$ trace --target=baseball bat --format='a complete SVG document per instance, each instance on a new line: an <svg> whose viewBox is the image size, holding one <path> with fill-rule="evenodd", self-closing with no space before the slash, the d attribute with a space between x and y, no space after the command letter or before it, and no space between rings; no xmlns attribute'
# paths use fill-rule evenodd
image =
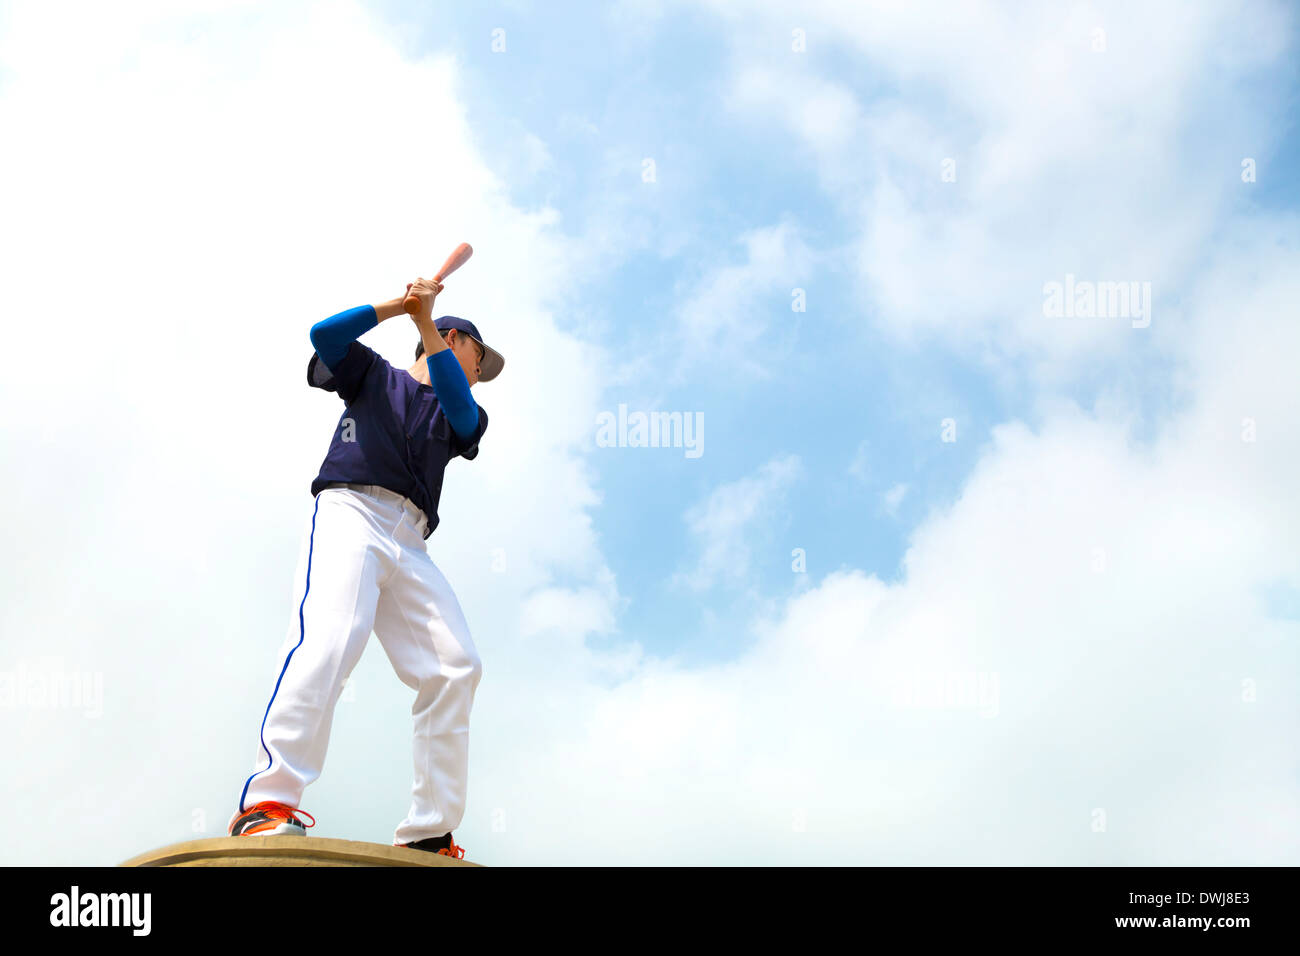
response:
<svg viewBox="0 0 1300 956"><path fill-rule="evenodd" d="M432 279L436 282L441 283L443 279L464 264L470 257L473 251L471 246L467 243L461 242L448 257L439 271ZM404 311L409 314L414 315L418 313L420 305L419 298L413 295L408 295L403 302Z"/></svg>

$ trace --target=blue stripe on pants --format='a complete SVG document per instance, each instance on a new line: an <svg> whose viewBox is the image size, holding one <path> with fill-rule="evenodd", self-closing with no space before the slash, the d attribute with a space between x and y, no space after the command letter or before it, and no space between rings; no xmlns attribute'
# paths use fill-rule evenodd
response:
<svg viewBox="0 0 1300 956"><path fill-rule="evenodd" d="M311 531L309 538L309 551L306 574L306 583L303 597L299 610L300 636L299 641L289 653L282 668L266 710L259 734L263 750L267 752L268 760L268 767L253 773L246 782L241 795L239 809L241 813L245 811L244 802L251 782L257 775L270 769L273 762L264 739L265 724L271 708L293 654L302 644L305 637L305 627L303 617L303 610L310 587L311 559L314 547L314 534L319 503L318 496L313 511Z"/></svg>

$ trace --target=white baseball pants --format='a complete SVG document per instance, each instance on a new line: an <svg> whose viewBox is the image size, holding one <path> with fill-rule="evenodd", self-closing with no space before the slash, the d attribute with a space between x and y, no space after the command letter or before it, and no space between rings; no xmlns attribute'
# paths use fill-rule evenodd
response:
<svg viewBox="0 0 1300 956"><path fill-rule="evenodd" d="M260 728L255 772L245 781L236 816L260 801L274 801L300 808L303 792L322 772L335 707L346 680L360 658L373 629L401 681L416 692L413 713L414 779L411 808L394 833L394 844L444 835L461 824L467 798L468 727L472 703L482 670L464 615L448 582L426 552L424 513L406 497L376 486L365 486L365 492L351 488L326 488L317 495L310 525L304 534L296 577L293 615L277 662L276 681Z"/></svg>

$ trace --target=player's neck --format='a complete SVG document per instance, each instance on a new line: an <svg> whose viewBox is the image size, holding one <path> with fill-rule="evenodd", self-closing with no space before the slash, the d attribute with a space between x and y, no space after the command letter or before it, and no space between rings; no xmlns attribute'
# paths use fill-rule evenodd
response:
<svg viewBox="0 0 1300 956"><path fill-rule="evenodd" d="M422 359L416 362L408 371L417 382L424 385L431 385L430 375L427 362Z"/></svg>

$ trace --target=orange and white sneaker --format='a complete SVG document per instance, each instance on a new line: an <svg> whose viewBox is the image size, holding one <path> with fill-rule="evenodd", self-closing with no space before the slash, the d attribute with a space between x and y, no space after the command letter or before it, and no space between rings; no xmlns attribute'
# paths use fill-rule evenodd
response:
<svg viewBox="0 0 1300 956"><path fill-rule="evenodd" d="M428 851L462 860L465 855L465 850L454 843L451 832L440 837L433 837L410 843L394 843L394 846Z"/></svg>
<svg viewBox="0 0 1300 956"><path fill-rule="evenodd" d="M229 836L271 835L292 835L305 836L305 828L315 825L314 817L305 812L277 802L266 801L255 804L247 810L242 812L237 811L229 824ZM299 815L308 818L311 822L304 825Z"/></svg>

